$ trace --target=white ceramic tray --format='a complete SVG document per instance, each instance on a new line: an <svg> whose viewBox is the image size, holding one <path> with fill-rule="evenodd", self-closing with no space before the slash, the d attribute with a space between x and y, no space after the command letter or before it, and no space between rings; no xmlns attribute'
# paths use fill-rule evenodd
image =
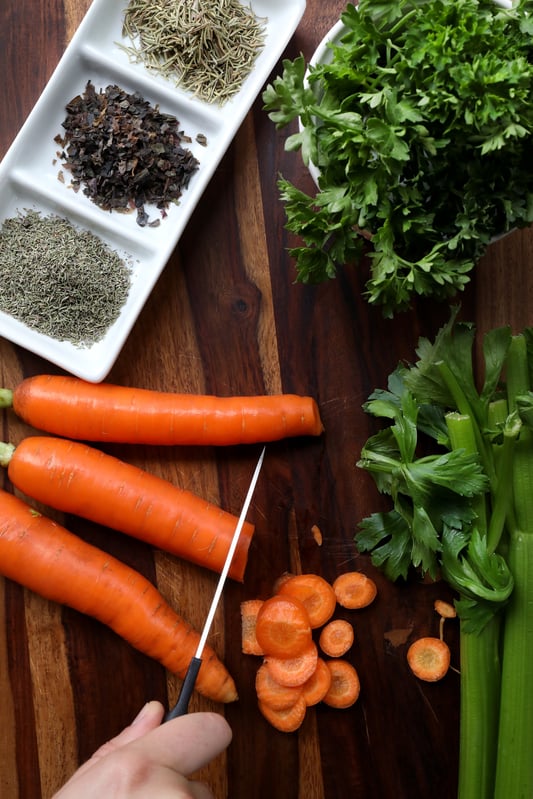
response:
<svg viewBox="0 0 533 799"><path fill-rule="evenodd" d="M140 312L178 241L196 205L235 134L293 34L305 10L305 0L252 0L248 3L258 17L265 19L265 42L252 71L237 94L222 106L205 103L139 64L133 64L116 42L130 43L121 37L123 14L128 0L94 0L43 92L0 165L0 222L28 209L36 209L44 215L57 214L70 220L75 226L92 231L127 260L132 270L130 295L118 319L99 342L89 347L81 347L43 335L0 311L0 335L77 376L92 382L103 380L115 362ZM139 227L135 215L104 211L84 195L69 188L69 172L65 168L65 184L57 179L61 164L57 159L58 145L53 139L60 133L66 116L65 105L84 90L89 79L98 90L112 83L129 92L137 91L148 101L179 119L180 127L193 141L185 145L199 161L199 166L177 204L171 204L158 227ZM197 133L206 134L207 146L196 143ZM155 215L153 209L147 207L151 220Z"/></svg>

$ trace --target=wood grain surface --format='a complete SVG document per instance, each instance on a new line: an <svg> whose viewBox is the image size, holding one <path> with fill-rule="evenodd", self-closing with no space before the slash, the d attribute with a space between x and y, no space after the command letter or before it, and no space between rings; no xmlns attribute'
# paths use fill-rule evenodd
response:
<svg viewBox="0 0 533 799"><path fill-rule="evenodd" d="M228 583L209 639L236 679L241 700L222 709L195 695L190 709L215 709L225 714L235 733L230 749L197 776L209 782L216 799L449 799L455 795L458 737L458 674L452 670L439 685L423 684L411 677L404 658L412 638L437 631L432 599L448 596L444 584L388 584L355 549L353 541L358 521L381 505L372 483L355 465L361 446L374 428L360 407L372 389L383 385L400 358L411 358L419 335L431 336L448 315L448 309L424 303L390 321L363 301L364 269L345 268L333 282L315 288L297 285L275 179L280 172L307 191L312 185L298 155L284 152L285 132L277 132L257 99L220 165L108 378L113 382L169 390L231 394L294 392L317 397L326 433L317 440L292 440L270 445L249 516L257 527L244 584ZM174 700L180 682L97 622L37 597L10 581L0 581L0 799L48 799L91 752L129 723L147 699ZM242 599L267 595L274 579L285 570L317 571L329 579L352 568L374 575L380 591L376 603L356 616L356 644L349 656L361 675L360 701L350 710L312 709L299 734L279 734L260 717L253 694L257 660L241 655L239 605ZM0 157L4 154L37 99L89 4L89 0L0 0ZM462 317L476 322L481 332L497 324L511 323L517 330L533 322L531 307L533 234L523 230L491 246L462 297ZM259 451L254 446L219 449L114 446L106 449L238 513ZM196 626L202 627L217 577L102 527L48 512L72 530L127 562L157 583L163 594ZM310 55L345 6L340 0L308 0L306 13L284 56ZM49 363L0 339L0 384L13 387L26 375L57 371ZM11 413L2 412L2 438L17 443L29 432ZM454 665L458 665L457 631L449 626ZM323 532L322 547L313 538L313 524ZM4 473L0 485L12 491Z"/></svg>

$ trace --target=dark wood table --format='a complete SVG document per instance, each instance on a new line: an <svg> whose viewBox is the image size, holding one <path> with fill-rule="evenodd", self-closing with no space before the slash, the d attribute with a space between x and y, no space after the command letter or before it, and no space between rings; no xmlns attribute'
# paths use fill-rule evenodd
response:
<svg viewBox="0 0 533 799"><path fill-rule="evenodd" d="M223 709L235 735L229 750L201 773L218 797L305 799L449 799L454 796L457 771L459 676L454 670L439 684L422 684L412 677L404 660L408 643L418 635L437 632L433 598L448 596L444 584L388 584L356 550L353 539L359 521L381 505L371 480L355 466L362 443L375 428L360 406L374 388L383 385L400 358L412 358L419 335L433 336L449 309L422 303L391 321L363 301L364 269L345 268L335 280L315 288L297 284L275 178L280 173L310 191L311 181L298 155L284 152L285 132L277 132L257 100L241 127L196 210L109 377L112 382L159 389L223 394L294 392L316 397L326 430L320 439L294 439L270 445L249 516L257 527L244 584L228 583L210 639L236 679L241 700ZM6 580L0 583L0 794L3 799L47 799L96 748L126 725L148 699L173 700L180 682L97 622L47 601ZM299 734L279 734L259 715L253 690L257 659L241 655L239 606L242 599L267 595L275 578L285 571L315 571L330 579L349 568L365 571L375 577L380 591L375 604L355 616L356 643L349 656L360 673L362 689L358 703L350 710L336 712L322 705L310 711ZM0 155L4 154L37 99L90 0L2 0L0 10ZM491 246L462 297L462 316L475 322L480 331L509 322L517 330L533 321L528 302L532 287L533 233L522 230ZM116 446L108 450L238 512L258 451L255 446L217 449ZM54 517L82 536L126 561L156 582L165 596L196 626L201 627L216 584L216 576L98 526L56 513ZM338 0L308 0L306 13L284 56L309 55L345 6ZM0 384L13 387L26 375L57 371L47 362L0 339ZM2 438L20 442L29 430L11 414L2 413ZM451 624L447 635L458 667L457 629ZM191 709L215 708L211 702L195 695ZM323 532L321 547L312 535L314 524ZM2 486L11 490L7 477L2 474Z"/></svg>

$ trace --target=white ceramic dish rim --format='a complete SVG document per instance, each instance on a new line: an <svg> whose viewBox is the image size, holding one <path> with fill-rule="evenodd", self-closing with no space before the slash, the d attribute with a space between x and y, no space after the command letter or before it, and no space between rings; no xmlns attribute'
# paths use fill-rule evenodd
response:
<svg viewBox="0 0 533 799"><path fill-rule="evenodd" d="M94 0L41 95L0 164L0 222L26 208L62 215L81 228L90 230L119 252L132 266L132 287L129 298L118 319L103 338L91 347L80 347L44 335L0 311L0 335L71 373L92 382L102 381L111 369L154 286L174 249L196 205L226 150L297 27L306 7L306 0L251 0L250 5L259 17L265 18L265 45L238 94L221 107L203 102L146 69L142 64L130 64L127 55L114 45L120 34L123 10L126 0ZM101 79L101 84L114 83L129 91L139 91L146 99L159 104L162 110L176 115L186 133L206 132L209 145L205 148L194 142L188 147L199 157L200 167L178 205L172 205L158 228L141 230L136 224L135 215L104 212L80 193L75 194L57 180L58 165L53 165L53 153L58 149L52 138L60 131L60 123L64 117L64 105L92 79L97 89L94 73Z"/></svg>

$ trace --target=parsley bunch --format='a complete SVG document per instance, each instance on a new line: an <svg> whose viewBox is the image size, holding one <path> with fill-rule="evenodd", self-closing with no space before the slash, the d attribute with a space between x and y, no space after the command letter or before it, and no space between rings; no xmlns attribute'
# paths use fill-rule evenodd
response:
<svg viewBox="0 0 533 799"><path fill-rule="evenodd" d="M279 129L299 118L302 129L287 138L286 150L300 150L305 163L311 162L320 170L319 189L313 198L280 177L279 186L286 213L286 228L303 239L303 245L291 249L300 282L316 283L334 277L339 265L358 261L363 250L360 231L371 232L370 275L366 288L368 302L381 305L386 317L409 306L415 295L446 299L465 287L472 269L493 236L533 222L533 162L530 156L533 130L532 92L533 88L533 0L521 0L513 10L502 9L489 0L360 0L357 9L350 3L341 17L346 33L330 47L331 62L306 67L303 56L283 62L283 72L263 92L264 108Z"/></svg>

